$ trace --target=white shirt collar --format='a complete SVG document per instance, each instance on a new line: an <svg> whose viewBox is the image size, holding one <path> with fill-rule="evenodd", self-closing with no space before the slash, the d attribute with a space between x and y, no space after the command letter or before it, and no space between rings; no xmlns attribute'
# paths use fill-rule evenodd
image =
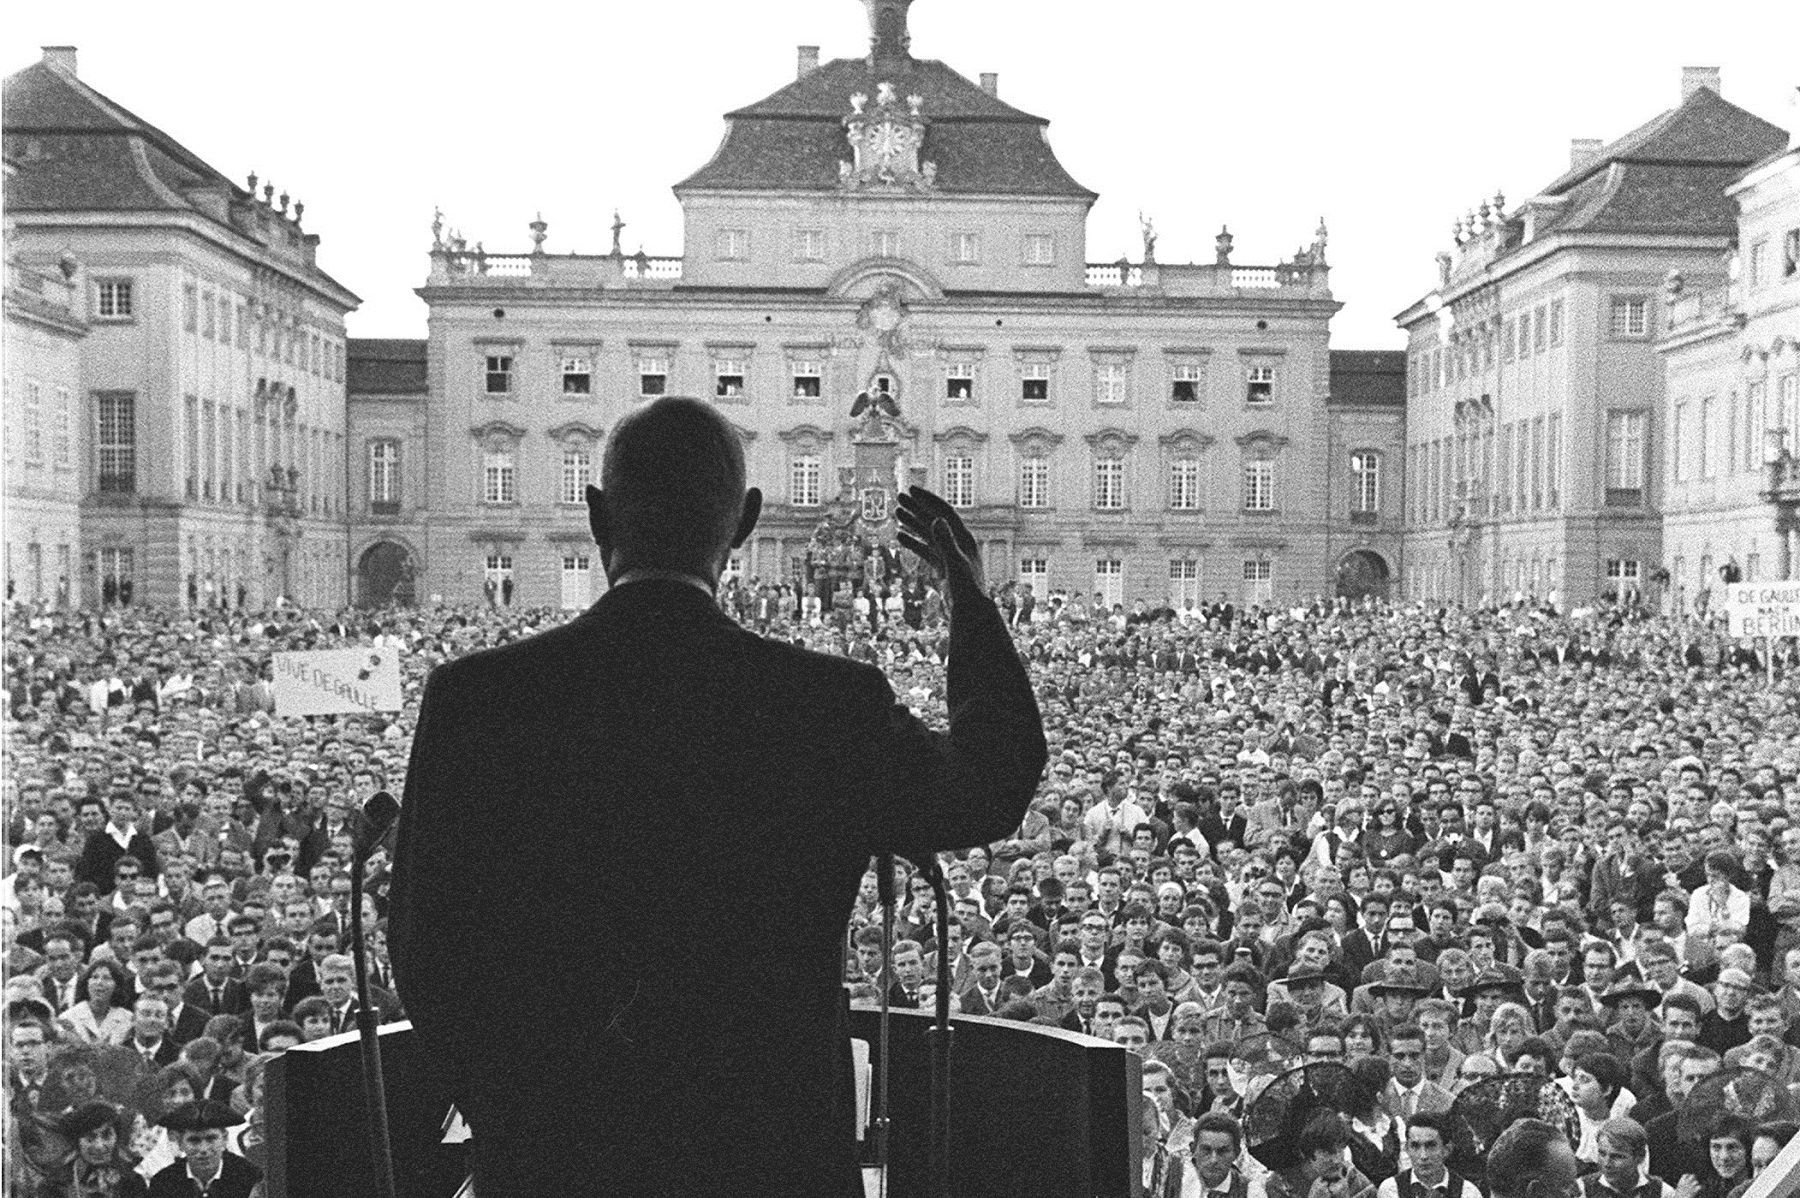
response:
<svg viewBox="0 0 1800 1198"><path fill-rule="evenodd" d="M715 597L715 588L697 575L676 571L646 567L628 570L610 585L615 589L633 582L652 580L678 581L699 589L710 598Z"/></svg>

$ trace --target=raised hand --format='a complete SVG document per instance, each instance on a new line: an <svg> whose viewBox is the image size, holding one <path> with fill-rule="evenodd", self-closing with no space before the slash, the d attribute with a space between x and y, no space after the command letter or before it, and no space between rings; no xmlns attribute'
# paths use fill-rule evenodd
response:
<svg viewBox="0 0 1800 1198"><path fill-rule="evenodd" d="M941 497L923 487L914 486L898 496L896 518L899 525L898 537L899 543L936 569L945 579L952 598L959 594L985 594L985 583L978 545L958 513Z"/></svg>

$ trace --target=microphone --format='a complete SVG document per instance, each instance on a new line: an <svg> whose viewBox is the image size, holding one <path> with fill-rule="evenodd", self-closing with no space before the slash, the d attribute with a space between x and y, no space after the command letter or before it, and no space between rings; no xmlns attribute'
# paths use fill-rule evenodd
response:
<svg viewBox="0 0 1800 1198"><path fill-rule="evenodd" d="M399 815L400 806L390 792L382 790L373 794L358 811L352 826L352 847L354 859L365 862L392 828Z"/></svg>
<svg viewBox="0 0 1800 1198"><path fill-rule="evenodd" d="M885 908L892 908L897 902L895 879L895 853L884 853L877 856L877 865L878 903Z"/></svg>

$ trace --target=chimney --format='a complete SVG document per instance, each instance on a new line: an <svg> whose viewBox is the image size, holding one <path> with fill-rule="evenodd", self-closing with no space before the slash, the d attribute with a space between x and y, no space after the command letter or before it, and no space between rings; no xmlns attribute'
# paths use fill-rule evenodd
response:
<svg viewBox="0 0 1800 1198"><path fill-rule="evenodd" d="M1570 142L1570 169L1578 170L1590 165L1598 159L1603 148L1602 139L1576 138Z"/></svg>
<svg viewBox="0 0 1800 1198"><path fill-rule="evenodd" d="M997 98L997 72L983 72L980 76L980 87L988 95Z"/></svg>
<svg viewBox="0 0 1800 1198"><path fill-rule="evenodd" d="M42 61L49 65L60 69L71 76L77 76L77 47L68 45L42 46Z"/></svg>
<svg viewBox="0 0 1800 1198"><path fill-rule="evenodd" d="M871 32L870 63L877 69L901 69L911 62L909 50L910 40L907 24L908 10L914 0L862 0L868 10Z"/></svg>
<svg viewBox="0 0 1800 1198"><path fill-rule="evenodd" d="M820 47L815 45L800 45L798 49L798 61L797 78L802 78L818 68L819 64Z"/></svg>
<svg viewBox="0 0 1800 1198"><path fill-rule="evenodd" d="M1684 102L1701 88L1706 88L1717 95L1721 94L1721 70L1717 67L1702 67L1688 66L1682 68L1681 85L1681 98Z"/></svg>

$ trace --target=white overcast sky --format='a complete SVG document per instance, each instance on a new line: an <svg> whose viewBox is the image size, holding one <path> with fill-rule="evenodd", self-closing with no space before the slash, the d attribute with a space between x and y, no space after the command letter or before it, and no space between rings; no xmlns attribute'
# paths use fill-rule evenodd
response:
<svg viewBox="0 0 1800 1198"><path fill-rule="evenodd" d="M1051 143L1073 178L1101 195L1089 218L1088 259L1139 257L1138 211L1154 217L1160 261L1211 261L1213 235L1229 223L1240 264L1270 264L1309 241L1320 215L1329 223L1338 348L1398 347L1392 315L1429 289L1454 216L1501 188L1510 207L1565 169L1571 137L1614 138L1676 103L1682 65L1721 66L1724 97L1790 130L1800 127L1800 4L1792 0L1471 2L1202 3L1178 0L915 0L912 53L942 60L969 78L997 70L1002 99L1049 120ZM252 169L307 204L306 229L322 236L321 264L364 300L349 322L353 336L424 336L427 309L412 292L425 278L433 207L493 253L529 250L527 224L540 209L549 224L549 252L605 252L615 206L627 221L626 252L681 253L680 211L669 187L708 161L723 132L722 113L768 95L794 78L796 45L820 44L823 60L867 53L867 19L858 0L668 0L647 4L407 5L327 0L305 5L88 1L14 6L0 40L7 73L30 64L42 43L78 45L81 77L239 181Z"/></svg>

